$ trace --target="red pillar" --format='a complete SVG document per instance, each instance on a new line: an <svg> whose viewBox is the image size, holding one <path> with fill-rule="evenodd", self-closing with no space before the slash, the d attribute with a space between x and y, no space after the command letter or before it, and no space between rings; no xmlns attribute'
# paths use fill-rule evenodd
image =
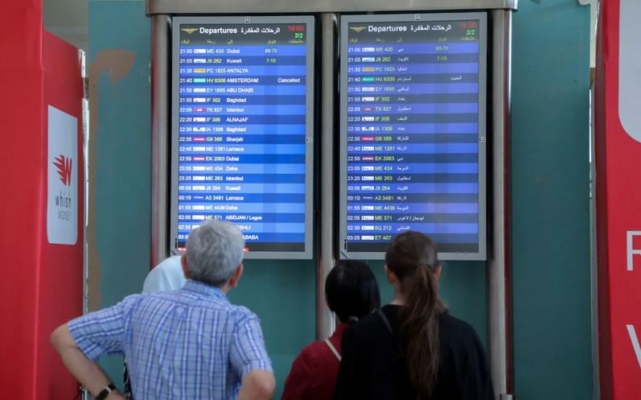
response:
<svg viewBox="0 0 641 400"><path fill-rule="evenodd" d="M596 159L598 264L599 272L599 330L601 398L611 400L641 400L641 152L641 81L639 73L641 69L641 53L636 33L641 7L639 0L608 0L601 2L597 56L597 74L595 92Z"/></svg>
<svg viewBox="0 0 641 400"><path fill-rule="evenodd" d="M84 86L78 49L49 33L43 32L44 87L43 119L44 125L43 134L47 145L42 160L44 213L41 222L42 230L41 241L43 245L39 277L37 343L37 357L36 380L37 393L49 393L48 399L65 400L73 398L78 392L79 386L63 366L59 358L49 344L49 336L56 327L72 318L82 314L84 225L84 168L82 102Z"/></svg>
<svg viewBox="0 0 641 400"><path fill-rule="evenodd" d="M0 193L0 208L2 215L0 222L0 266L4 279L0 279L0 312L5 322L0 335L0 384L7 398L35 400L36 339L38 286L38 271L42 261L41 245L43 209L42 205L43 177L41 159L44 153L42 122L43 112L42 17L41 0L7 2L3 4L4 23L0 25L0 51L2 55L0 62L0 125L0 145L2 149L0 160L0 169L3 173L3 184Z"/></svg>
<svg viewBox="0 0 641 400"><path fill-rule="evenodd" d="M0 165L2 184L0 191L0 265L0 313L3 323L0 329L0 384L4 398L25 400L40 399L71 399L77 392L77 384L64 371L61 363L48 344L49 334L55 326L82 312L82 255L84 239L83 204L84 173L82 143L82 80L77 49L43 32L41 0L3 2L4 21L0 26ZM49 144L53 137L65 159L72 180L51 182ZM53 105L59 112L56 117L67 122L53 133L49 129L49 105ZM76 149L75 154L67 154L70 145ZM47 221L53 211L57 220ZM61 196L60 201L55 205L55 195ZM76 234L70 228L74 223ZM43 36L46 49L43 53Z"/></svg>

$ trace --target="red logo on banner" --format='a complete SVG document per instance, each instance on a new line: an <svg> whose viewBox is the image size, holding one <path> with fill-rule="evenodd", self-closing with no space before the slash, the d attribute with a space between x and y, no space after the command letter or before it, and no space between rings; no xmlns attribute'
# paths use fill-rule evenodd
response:
<svg viewBox="0 0 641 400"><path fill-rule="evenodd" d="M53 163L56 168L58 173L60 177L61 182L66 186L71 186L72 163L72 159L61 155L54 159Z"/></svg>

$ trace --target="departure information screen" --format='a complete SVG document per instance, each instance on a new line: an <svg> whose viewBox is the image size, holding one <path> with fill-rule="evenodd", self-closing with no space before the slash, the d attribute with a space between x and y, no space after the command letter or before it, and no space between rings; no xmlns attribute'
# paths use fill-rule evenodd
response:
<svg viewBox="0 0 641 400"><path fill-rule="evenodd" d="M342 18L341 75L341 159L340 236L342 253L352 257L383 258L386 246L395 235L409 230L423 232L436 240L442 259L478 260L486 257L485 189L486 73L486 17L484 13L464 14L347 16Z"/></svg>
<svg viewBox="0 0 641 400"><path fill-rule="evenodd" d="M236 224L245 236L247 258L312 259L313 174L314 76L314 17L246 17L192 18L174 18L172 145L172 225L171 248L183 251L188 234L205 219L225 220Z"/></svg>

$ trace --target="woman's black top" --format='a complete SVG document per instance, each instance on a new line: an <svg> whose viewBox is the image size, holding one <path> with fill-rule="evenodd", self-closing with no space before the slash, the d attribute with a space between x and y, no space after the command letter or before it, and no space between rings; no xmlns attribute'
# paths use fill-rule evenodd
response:
<svg viewBox="0 0 641 400"><path fill-rule="evenodd" d="M375 313L366 317L348 329L344 334L342 341L343 351L334 400L417 400L417 393L410 380L402 350L406 347L399 338L400 321L398 315L400 306L386 305L382 309L389 322L393 335L386 326L381 317ZM440 360L438 376L431 400L495 400L486 354L476 333L470 325L445 313L439 319Z"/></svg>

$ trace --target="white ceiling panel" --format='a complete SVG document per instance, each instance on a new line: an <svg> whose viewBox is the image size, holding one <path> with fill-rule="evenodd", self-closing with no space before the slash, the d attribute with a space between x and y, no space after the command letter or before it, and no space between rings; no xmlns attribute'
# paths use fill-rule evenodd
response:
<svg viewBox="0 0 641 400"><path fill-rule="evenodd" d="M43 0L43 20L45 29L78 47L87 50L88 46L88 0Z"/></svg>

